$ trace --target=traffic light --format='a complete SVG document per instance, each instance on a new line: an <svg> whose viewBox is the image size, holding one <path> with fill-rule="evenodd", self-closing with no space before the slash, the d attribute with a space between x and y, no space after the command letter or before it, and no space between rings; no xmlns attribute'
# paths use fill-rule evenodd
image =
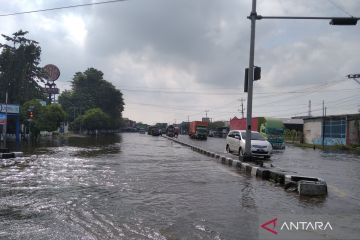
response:
<svg viewBox="0 0 360 240"><path fill-rule="evenodd" d="M261 67L255 66L254 67L253 81L255 81L261 79ZM245 71L244 88L244 92L247 92L248 88L248 74L249 68L246 68Z"/></svg>
<svg viewBox="0 0 360 240"><path fill-rule="evenodd" d="M28 120L32 120L34 117L34 110L33 112L34 108L35 107L31 107L27 110L27 114Z"/></svg>
<svg viewBox="0 0 360 240"><path fill-rule="evenodd" d="M349 18L335 18L331 19L330 24L333 25L355 25L357 24L358 18L351 17Z"/></svg>

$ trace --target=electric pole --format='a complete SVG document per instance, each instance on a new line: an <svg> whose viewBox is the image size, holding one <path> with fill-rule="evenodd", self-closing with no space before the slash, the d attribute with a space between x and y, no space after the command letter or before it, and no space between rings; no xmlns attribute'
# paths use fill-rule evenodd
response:
<svg viewBox="0 0 360 240"><path fill-rule="evenodd" d="M205 110L206 115L206 119L208 117L207 112L208 114L209 110Z"/></svg>
<svg viewBox="0 0 360 240"><path fill-rule="evenodd" d="M311 100L309 100L308 111L308 116L311 117Z"/></svg>
<svg viewBox="0 0 360 240"><path fill-rule="evenodd" d="M242 98L240 99L241 105L241 113L243 119L244 117L244 99Z"/></svg>

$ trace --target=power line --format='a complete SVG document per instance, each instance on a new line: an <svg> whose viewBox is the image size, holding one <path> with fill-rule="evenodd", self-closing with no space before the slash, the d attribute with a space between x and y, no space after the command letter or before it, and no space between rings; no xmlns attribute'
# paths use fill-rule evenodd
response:
<svg viewBox="0 0 360 240"><path fill-rule="evenodd" d="M66 9L82 7L97 5L100 5L114 3L126 1L128 0L110 0L108 1L97 2L91 3L81 4L64 6L51 8L41 9L26 11L9 13L5 14L0 14L0 17L12 16L16 15L20 15L34 13L52 11Z"/></svg>
<svg viewBox="0 0 360 240"><path fill-rule="evenodd" d="M341 7L337 4L331 0L328 0L328 2L329 2L338 9L351 17L353 17L353 15L348 12L343 8Z"/></svg>

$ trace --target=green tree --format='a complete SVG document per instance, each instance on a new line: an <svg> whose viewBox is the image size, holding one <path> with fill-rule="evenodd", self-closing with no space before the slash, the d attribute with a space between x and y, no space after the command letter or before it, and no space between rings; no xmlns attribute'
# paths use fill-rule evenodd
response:
<svg viewBox="0 0 360 240"><path fill-rule="evenodd" d="M20 113L22 121L24 122L26 127L30 130L31 136L33 140L37 140L40 134L40 131L47 131L51 132L55 131L60 127L60 123L64 121L66 117L66 114L62 108L59 104L53 104L45 106L42 106L38 100L31 100L26 102L22 105ZM34 118L29 119L28 113L31 111Z"/></svg>
<svg viewBox="0 0 360 240"><path fill-rule="evenodd" d="M87 130L100 130L109 128L110 121L110 117L99 108L94 108L86 111L84 115L81 118L82 123L82 127Z"/></svg>
<svg viewBox="0 0 360 240"><path fill-rule="evenodd" d="M2 102L5 97L5 90L8 90L9 102L12 103L18 103L22 104L31 99L38 98L43 99L45 97L39 84L42 80L44 75L40 66L39 68L41 49L37 41L26 39L25 35L29 32L20 30L10 36L2 35L9 44L0 44L0 90L0 98Z"/></svg>
<svg viewBox="0 0 360 240"><path fill-rule="evenodd" d="M110 117L109 123L109 128L119 128L121 123L121 114L124 109L124 104L121 92L117 89L109 82L103 79L103 73L96 69L90 68L83 72L77 72L74 76L72 83L72 89L69 91L64 91L59 97L59 102L67 113L69 122L75 121L75 119L86 111L93 108L99 108ZM75 125L79 124L72 124L72 126L76 129ZM75 122L79 123L80 119Z"/></svg>
<svg viewBox="0 0 360 240"><path fill-rule="evenodd" d="M61 122L65 122L64 121L66 117L66 113L65 112L59 104L51 104L44 107L43 108L42 114L40 114L38 123L41 130L44 131L52 132L57 130L60 126Z"/></svg>

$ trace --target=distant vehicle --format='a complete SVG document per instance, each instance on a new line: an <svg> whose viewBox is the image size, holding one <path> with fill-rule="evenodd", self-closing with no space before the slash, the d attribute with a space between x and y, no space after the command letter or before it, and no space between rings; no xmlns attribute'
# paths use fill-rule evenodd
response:
<svg viewBox="0 0 360 240"><path fill-rule="evenodd" d="M174 127L174 137L178 137L178 136L180 132L180 128L178 127Z"/></svg>
<svg viewBox="0 0 360 240"><path fill-rule="evenodd" d="M206 140L208 135L208 122L198 121L192 121L194 122L190 122L189 127L189 134L190 138L201 139Z"/></svg>
<svg viewBox="0 0 360 240"><path fill-rule="evenodd" d="M140 128L139 131L140 134L145 134L145 129L144 128Z"/></svg>
<svg viewBox="0 0 360 240"><path fill-rule="evenodd" d="M240 155L238 156L243 156L245 151L246 135L246 131L244 130L231 130L228 134L226 140L226 151L230 153L234 152ZM259 132L255 131L251 131L251 151L253 156L259 157L270 158L272 153L272 148L273 150L271 143L264 138Z"/></svg>
<svg viewBox="0 0 360 240"><path fill-rule="evenodd" d="M154 126L150 126L149 128L148 126L148 135L156 136L160 136L161 135L161 131L158 127Z"/></svg>
<svg viewBox="0 0 360 240"><path fill-rule="evenodd" d="M264 117L253 117L251 125L251 130L260 132L262 136L271 143L273 149L285 149L284 132L285 128L283 123L280 119ZM246 118L239 119L235 117L230 120L230 130L246 130Z"/></svg>
<svg viewBox="0 0 360 240"><path fill-rule="evenodd" d="M166 136L170 137L174 137L175 135L175 127L173 125L169 125L166 130Z"/></svg>
<svg viewBox="0 0 360 240"><path fill-rule="evenodd" d="M209 130L208 137L214 137L215 136L215 132L217 132L213 130Z"/></svg>

